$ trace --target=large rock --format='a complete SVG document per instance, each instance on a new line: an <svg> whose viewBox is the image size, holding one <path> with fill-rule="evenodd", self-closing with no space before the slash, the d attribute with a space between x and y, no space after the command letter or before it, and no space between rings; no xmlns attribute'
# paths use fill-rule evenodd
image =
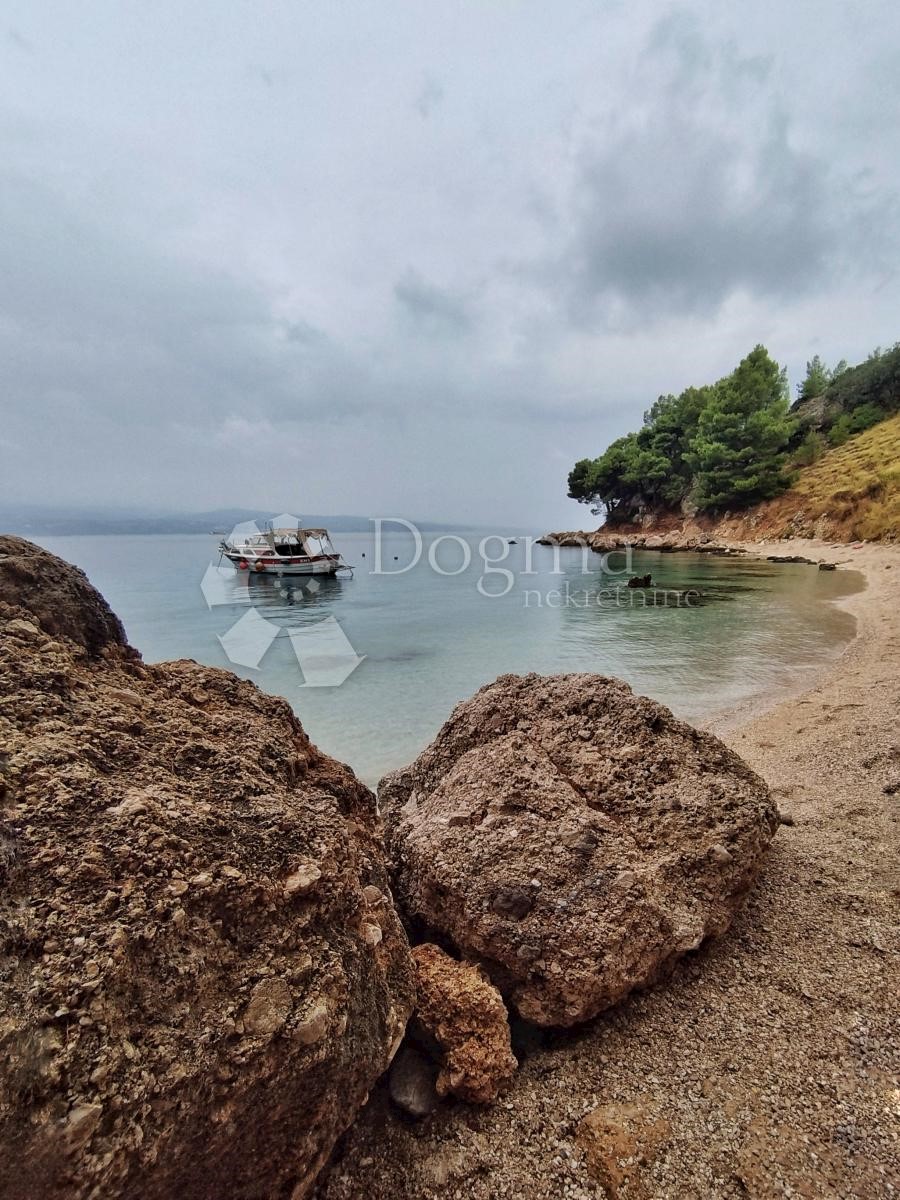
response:
<svg viewBox="0 0 900 1200"><path fill-rule="evenodd" d="M7 1199L305 1197L339 1134L351 1120L402 1037L413 999L412 960L388 890L373 796L349 771L312 747L288 705L228 673L184 662L149 667L124 643L120 624L78 571L19 539L1 539L0 555L0 1193Z"/></svg>
<svg viewBox="0 0 900 1200"><path fill-rule="evenodd" d="M84 573L22 538L0 535L0 604L25 608L40 627L54 637L62 636L96 656L107 646L124 647L126 640L123 626L104 599L92 586Z"/></svg>
<svg viewBox="0 0 900 1200"><path fill-rule="evenodd" d="M398 901L412 923L450 938L463 956L481 962L522 1017L541 1025L568 1025L583 1021L659 975L678 956L725 930L755 877L777 825L777 813L764 782L716 738L675 719L665 707L634 694L625 683L588 673L549 677L505 675L456 708L432 745L409 767L385 777L379 791Z"/></svg>

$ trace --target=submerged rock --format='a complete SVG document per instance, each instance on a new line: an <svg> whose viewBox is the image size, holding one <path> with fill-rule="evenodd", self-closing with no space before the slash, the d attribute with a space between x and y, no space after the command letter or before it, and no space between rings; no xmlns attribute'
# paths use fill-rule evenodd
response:
<svg viewBox="0 0 900 1200"><path fill-rule="evenodd" d="M758 872L779 819L765 783L719 740L678 720L664 706L634 694L625 683L593 674L556 676L503 676L457 707L432 744L412 765L383 779L380 791L397 898L408 918L449 938L466 958L481 962L521 1016L539 1025L569 1025L589 1018L660 975L676 958L727 927Z"/></svg>
<svg viewBox="0 0 900 1200"><path fill-rule="evenodd" d="M501 996L483 971L476 964L458 962L434 944L423 944L412 949L416 972L416 1020L439 1047L442 1058L441 1070L437 1080L437 1093L442 1096L452 1094L468 1102L487 1103L493 1101L517 1069L518 1064L512 1053L507 1012Z"/></svg>
<svg viewBox="0 0 900 1200"><path fill-rule="evenodd" d="M388 891L374 797L347 769L312 746L287 704L228 673L185 662L146 666L124 640L120 623L79 571L20 539L0 538L0 1093L0 1193L9 1200L138 1197L142 1199L308 1196L319 1168L390 1060L403 1034L413 999L412 958Z"/></svg>

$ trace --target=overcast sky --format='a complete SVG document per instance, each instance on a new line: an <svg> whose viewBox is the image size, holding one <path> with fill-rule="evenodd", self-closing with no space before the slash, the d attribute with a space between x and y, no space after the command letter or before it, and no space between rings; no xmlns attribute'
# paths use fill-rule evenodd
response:
<svg viewBox="0 0 900 1200"><path fill-rule="evenodd" d="M900 338L900 12L894 0L736 4L481 0L283 0L108 0L8 0L0 11L0 500L203 509L236 505L560 528L591 518L565 496L569 466L635 426L657 394L716 379L761 340L798 382L808 357L855 360Z"/></svg>

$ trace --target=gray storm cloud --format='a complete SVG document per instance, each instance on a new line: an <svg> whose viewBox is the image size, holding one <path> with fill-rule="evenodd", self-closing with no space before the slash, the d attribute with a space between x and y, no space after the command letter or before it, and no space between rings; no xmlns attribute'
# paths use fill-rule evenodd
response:
<svg viewBox="0 0 900 1200"><path fill-rule="evenodd" d="M682 13L662 19L649 36L636 75L639 98L633 107L615 107L578 153L572 199L574 231L562 257L555 262L551 280L568 298L574 320L602 320L611 306L624 305L638 323L685 310L710 317L736 290L784 303L856 268L872 270L876 266L866 234L874 216L872 201L837 163L795 146L781 98L766 87L772 60L740 57L732 42L715 42L704 36L698 18Z"/></svg>
<svg viewBox="0 0 900 1200"><path fill-rule="evenodd" d="M900 132L884 113L895 100L900 17L882 0L857 15L832 0L796 13L762 0L750 21L699 0L663 13L653 3L470 6L340 0L331 7L194 5L189 21L173 0L143 10L13 2L0 48L0 502L123 503L202 509L242 504L549 526L582 519L565 498L567 465L633 427L656 394L717 377L761 339L796 377L813 353L852 360L896 339Z"/></svg>

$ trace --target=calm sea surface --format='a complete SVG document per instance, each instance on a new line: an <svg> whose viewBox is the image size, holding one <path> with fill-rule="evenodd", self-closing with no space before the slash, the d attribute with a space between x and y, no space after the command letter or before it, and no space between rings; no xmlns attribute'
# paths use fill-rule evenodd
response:
<svg viewBox="0 0 900 1200"><path fill-rule="evenodd" d="M313 740L373 784L386 771L408 762L431 740L455 703L501 673L591 671L618 676L693 721L799 681L837 653L853 634L854 620L831 602L859 587L859 576L851 572L821 573L813 567L687 554L634 553L632 571L653 575L656 604L625 590L622 555L613 556L603 574L601 557L576 550L533 546L530 563L524 538L493 565L513 572L512 586L501 596L510 581L496 571L487 574L479 550L480 534L462 534L472 560L458 541L426 534L419 564L405 571L416 551L411 536L399 533L383 538L382 574L377 573L374 539L366 534L335 535L335 544L356 568L353 578L307 580L252 577L216 566L218 538L201 536L51 537L39 539L47 548L83 568L125 623L129 639L149 662L183 657L228 668L289 700ZM220 639L245 661L262 654L258 667L235 665ZM340 686L307 686L302 663L312 684L350 672ZM699 588L703 598L688 605L678 593ZM486 552L497 560L505 547L494 538Z"/></svg>

